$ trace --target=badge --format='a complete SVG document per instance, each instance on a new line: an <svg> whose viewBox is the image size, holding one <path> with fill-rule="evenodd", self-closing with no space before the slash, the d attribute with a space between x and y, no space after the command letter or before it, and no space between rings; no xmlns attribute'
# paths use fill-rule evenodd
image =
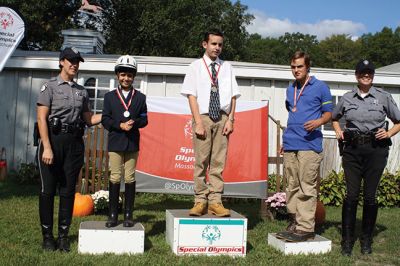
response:
<svg viewBox="0 0 400 266"><path fill-rule="evenodd" d="M216 86L214 85L212 85L211 90L213 92L217 92L218 90Z"/></svg>
<svg viewBox="0 0 400 266"><path fill-rule="evenodd" d="M41 88L41 92L44 92L47 88L47 84L44 84Z"/></svg>
<svg viewBox="0 0 400 266"><path fill-rule="evenodd" d="M123 113L124 117L128 118L130 116L130 112L128 111L126 111Z"/></svg>

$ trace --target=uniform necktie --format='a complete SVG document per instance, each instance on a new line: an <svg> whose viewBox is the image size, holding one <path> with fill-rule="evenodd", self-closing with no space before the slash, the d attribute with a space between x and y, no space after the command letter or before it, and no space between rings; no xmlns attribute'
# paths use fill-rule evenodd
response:
<svg viewBox="0 0 400 266"><path fill-rule="evenodd" d="M214 61L211 65L212 76L213 84L211 84L211 88L209 106L209 117L214 121L215 121L219 120L220 116L220 100L218 86L218 82L216 79L217 75L215 67L216 63Z"/></svg>

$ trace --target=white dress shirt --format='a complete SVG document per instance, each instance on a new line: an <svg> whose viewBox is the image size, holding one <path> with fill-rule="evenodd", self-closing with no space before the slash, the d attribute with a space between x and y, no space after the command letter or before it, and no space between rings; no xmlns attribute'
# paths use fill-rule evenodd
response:
<svg viewBox="0 0 400 266"><path fill-rule="evenodd" d="M200 114L207 114L209 111L209 105L211 86L211 63L213 62L206 54L202 58L198 59L191 63L185 76L181 91L181 94L186 97L191 95L196 96ZM218 79L220 102L221 109L228 114L230 113L231 103L231 99L235 96L236 98L240 97L240 93L235 75L233 73L232 65L218 58L214 61L216 62L215 70L218 71ZM207 66L209 71L207 71L206 64Z"/></svg>

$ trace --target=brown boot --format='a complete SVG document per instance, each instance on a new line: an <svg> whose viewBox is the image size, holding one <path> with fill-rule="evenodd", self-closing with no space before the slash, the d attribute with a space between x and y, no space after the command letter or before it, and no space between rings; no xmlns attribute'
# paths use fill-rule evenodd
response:
<svg viewBox="0 0 400 266"><path fill-rule="evenodd" d="M223 207L222 203L217 203L215 204L210 204L208 207L208 214L212 214L217 216L220 217L229 217L230 215L230 210Z"/></svg>
<svg viewBox="0 0 400 266"><path fill-rule="evenodd" d="M197 201L194 205L194 207L189 211L189 215L192 216L201 216L207 213L207 207L206 203L198 202Z"/></svg>

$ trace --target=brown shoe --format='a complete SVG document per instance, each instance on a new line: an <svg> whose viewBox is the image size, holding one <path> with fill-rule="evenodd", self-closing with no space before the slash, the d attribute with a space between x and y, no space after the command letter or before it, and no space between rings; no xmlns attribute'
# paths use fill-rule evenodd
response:
<svg viewBox="0 0 400 266"><path fill-rule="evenodd" d="M198 202L197 201L194 205L194 207L189 211L189 215L192 216L201 216L207 213L207 207L206 203Z"/></svg>
<svg viewBox="0 0 400 266"><path fill-rule="evenodd" d="M222 203L217 203L215 204L210 204L208 207L208 214L217 215L215 216L222 217L229 217L230 215L230 210L223 207Z"/></svg>
<svg viewBox="0 0 400 266"><path fill-rule="evenodd" d="M288 235L283 239L289 242L302 242L314 239L315 235L315 233L313 232L309 232L296 229L294 232L288 234Z"/></svg>
<svg viewBox="0 0 400 266"><path fill-rule="evenodd" d="M286 231L289 232L294 232L296 229L296 224L297 226L296 219L296 214L289 213L288 215L289 217L289 223L287 227L286 226Z"/></svg>

